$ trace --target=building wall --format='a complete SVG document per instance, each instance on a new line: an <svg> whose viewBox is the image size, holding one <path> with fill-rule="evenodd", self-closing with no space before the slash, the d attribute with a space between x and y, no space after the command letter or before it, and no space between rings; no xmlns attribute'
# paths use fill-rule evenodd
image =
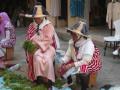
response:
<svg viewBox="0 0 120 90"><path fill-rule="evenodd" d="M61 27L70 26L79 20L83 19L81 20L85 19L89 24L89 0L85 0L85 14L84 12L85 16L84 18L75 17L71 17L70 12L70 0L67 0L67 5L68 3L67 7L68 5L67 10L67 16L68 14L66 22L65 20L60 20L57 18L50 16L49 15L49 20L51 20L54 25L58 27ZM51 6L50 8L51 0L46 0L46 8L49 13L50 13L50 10ZM56 24L57 22L57 26Z"/></svg>

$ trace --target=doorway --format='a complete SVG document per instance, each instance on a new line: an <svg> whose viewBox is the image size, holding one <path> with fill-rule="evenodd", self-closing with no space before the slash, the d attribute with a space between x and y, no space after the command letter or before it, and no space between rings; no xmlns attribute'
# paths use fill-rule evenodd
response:
<svg viewBox="0 0 120 90"><path fill-rule="evenodd" d="M67 12L67 0L61 0L61 14L58 18L59 22L59 25L62 27L67 26L67 21L68 17Z"/></svg>
<svg viewBox="0 0 120 90"><path fill-rule="evenodd" d="M106 19L107 5L107 0L90 0L90 11L89 16L90 26L102 26L106 25Z"/></svg>

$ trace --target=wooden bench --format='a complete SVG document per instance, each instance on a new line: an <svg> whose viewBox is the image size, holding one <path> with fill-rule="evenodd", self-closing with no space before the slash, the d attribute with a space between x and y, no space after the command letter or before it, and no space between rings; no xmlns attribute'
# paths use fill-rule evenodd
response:
<svg viewBox="0 0 120 90"><path fill-rule="evenodd" d="M14 56L14 47L7 47L6 50L6 55L5 56L6 60L12 60Z"/></svg>

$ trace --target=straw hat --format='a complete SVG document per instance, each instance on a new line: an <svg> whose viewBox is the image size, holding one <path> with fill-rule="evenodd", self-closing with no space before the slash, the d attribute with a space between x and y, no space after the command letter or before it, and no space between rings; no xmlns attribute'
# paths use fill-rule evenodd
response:
<svg viewBox="0 0 120 90"><path fill-rule="evenodd" d="M68 32L72 32L85 37L89 37L88 34L89 31L88 30L87 24L84 22L80 21L78 22L71 27L70 28L66 28L66 29Z"/></svg>
<svg viewBox="0 0 120 90"><path fill-rule="evenodd" d="M45 17L47 15L43 14L43 10L41 5L35 5L34 8L32 16L34 18Z"/></svg>

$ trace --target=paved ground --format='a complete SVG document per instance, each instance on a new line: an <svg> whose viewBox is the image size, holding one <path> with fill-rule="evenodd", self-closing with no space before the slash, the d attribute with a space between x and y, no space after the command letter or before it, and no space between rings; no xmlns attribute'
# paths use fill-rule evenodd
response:
<svg viewBox="0 0 120 90"><path fill-rule="evenodd" d="M105 36L109 35L109 31L105 30L105 28L91 28L91 31L90 31L92 35L93 39L95 42L97 46L98 47L99 47L101 52L101 56L103 64L102 70L99 72L97 80L97 85L96 87L91 89L92 90L98 90L98 88L105 84L111 84L120 85L120 58L113 59L112 53L112 49L108 49L107 52L106 56L103 56L103 44L104 46L103 40L103 36ZM25 36L26 30L25 32L25 28L17 28L16 31L17 36L17 40L15 48L14 60L10 63L18 63L24 61L25 61L25 54L23 49L22 46ZM66 51L68 43L69 38L70 38L69 34L67 34L63 31L65 30L63 29L62 33L60 29L56 29L59 36L60 37L61 37L60 43L61 45L61 49ZM26 77L26 72L27 68L26 64L24 64L21 69L21 71Z"/></svg>

